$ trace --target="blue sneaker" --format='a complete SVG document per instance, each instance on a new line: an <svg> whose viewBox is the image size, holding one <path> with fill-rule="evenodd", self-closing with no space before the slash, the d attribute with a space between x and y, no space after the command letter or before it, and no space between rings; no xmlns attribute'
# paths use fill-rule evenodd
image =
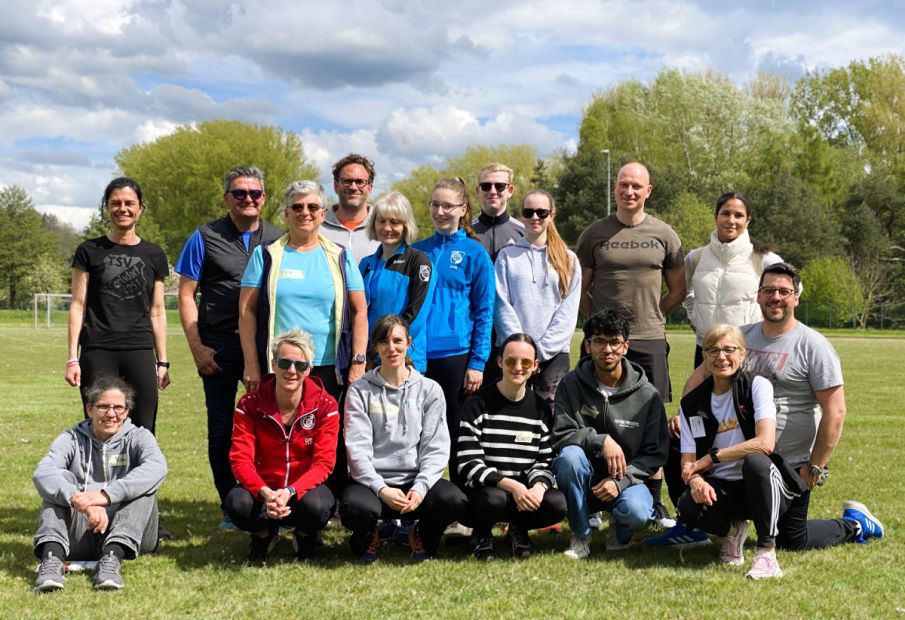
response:
<svg viewBox="0 0 905 620"><path fill-rule="evenodd" d="M688 530L683 523L678 522L675 526L662 534L650 537L644 539L644 543L650 546L680 548L689 548L711 544L708 534L699 529L694 529Z"/></svg>
<svg viewBox="0 0 905 620"><path fill-rule="evenodd" d="M871 513L865 505L856 501L848 500L843 503L843 512L842 519L857 522L860 526L860 534L851 540L865 545L870 538L883 538L885 530L883 524Z"/></svg>

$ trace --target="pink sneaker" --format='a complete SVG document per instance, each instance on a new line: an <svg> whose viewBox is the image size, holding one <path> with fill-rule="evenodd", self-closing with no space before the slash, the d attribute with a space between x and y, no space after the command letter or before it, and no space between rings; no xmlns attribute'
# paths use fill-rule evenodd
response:
<svg viewBox="0 0 905 620"><path fill-rule="evenodd" d="M748 521L731 521L731 523L729 531L723 542L720 553L720 559L722 563L734 566L738 566L742 565L744 561L743 548L749 529L749 525Z"/></svg>
<svg viewBox="0 0 905 620"><path fill-rule="evenodd" d="M783 573L776 560L775 551L770 552L762 552L756 554L751 568L746 575L747 578L755 580L782 577Z"/></svg>

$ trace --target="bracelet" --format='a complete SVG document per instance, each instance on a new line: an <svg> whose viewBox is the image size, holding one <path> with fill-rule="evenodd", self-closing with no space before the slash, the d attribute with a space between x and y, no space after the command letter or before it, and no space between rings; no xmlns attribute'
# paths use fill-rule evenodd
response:
<svg viewBox="0 0 905 620"><path fill-rule="evenodd" d="M158 361L156 365L158 366L156 367L160 367L169 369L170 367L170 363L168 362L164 362Z"/></svg>
<svg viewBox="0 0 905 620"><path fill-rule="evenodd" d="M74 366L81 364L78 358L74 358L69 360L66 362L66 368Z"/></svg>

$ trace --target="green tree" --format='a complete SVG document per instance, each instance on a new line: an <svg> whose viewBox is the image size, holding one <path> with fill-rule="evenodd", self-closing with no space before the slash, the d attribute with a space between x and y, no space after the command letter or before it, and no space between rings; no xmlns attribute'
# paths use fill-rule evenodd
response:
<svg viewBox="0 0 905 620"><path fill-rule="evenodd" d="M709 243L710 235L714 228L714 218L713 211L696 196L687 192L683 192L676 198L668 212L662 217L674 230L680 238L685 253L690 249L701 247Z"/></svg>
<svg viewBox="0 0 905 620"><path fill-rule="evenodd" d="M134 145L119 152L114 158L122 173L135 179L141 183L147 208L139 224L139 233L162 245L170 260L174 262L185 240L194 228L224 213L222 178L229 169L243 165L255 165L265 172L268 197L262 213L265 218L274 221L282 206L282 189L292 181L302 179L318 179L318 170L305 158L302 142L298 135L272 126L261 126L226 120L213 120L193 126L181 126L173 133L146 144Z"/></svg>
<svg viewBox="0 0 905 620"><path fill-rule="evenodd" d="M822 257L816 259L801 270L801 276L804 287L802 302L811 304L810 317L823 316L830 327L841 326L849 322L862 304L862 292L859 280L848 261L841 257Z"/></svg>
<svg viewBox="0 0 905 620"><path fill-rule="evenodd" d="M54 264L58 264L57 245L55 238L47 229L41 215L35 208L34 202L23 188L16 186L10 186L0 190L0 275L0 295L5 294L7 305L13 307L27 299L21 287L24 279L41 261L49 261Z"/></svg>
<svg viewBox="0 0 905 620"><path fill-rule="evenodd" d="M393 183L392 190L401 192L409 199L413 207L419 229L419 236L423 238L433 234L433 225L430 218L428 205L434 185L442 178L460 177L466 182L472 202L472 212L475 217L480 209L475 193L480 170L491 162L503 163L513 169L515 192L510 202L510 212L513 212L513 206L519 204L523 195L533 187L531 181L537 160L536 150L531 145L508 145L494 146L475 145L468 147L462 155L448 158L441 168L426 165L420 166L412 171L407 178Z"/></svg>

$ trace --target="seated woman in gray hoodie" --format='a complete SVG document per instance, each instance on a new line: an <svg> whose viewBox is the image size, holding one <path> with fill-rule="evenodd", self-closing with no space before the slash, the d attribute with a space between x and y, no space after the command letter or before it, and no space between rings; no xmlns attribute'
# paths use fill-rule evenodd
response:
<svg viewBox="0 0 905 620"><path fill-rule="evenodd" d="M119 377L100 376L86 391L86 419L59 435L37 466L32 479L43 501L33 549L41 561L34 587L40 593L64 588L64 560L98 560L94 583L96 589L122 589L121 561L156 549L158 520L156 493L167 473L166 461L153 435L147 429L135 426L127 417L134 404L135 390Z"/></svg>
<svg viewBox="0 0 905 620"><path fill-rule="evenodd" d="M445 418L445 402L440 385L422 375L412 366L406 352L412 343L405 320L390 313L377 321L370 340L382 363L350 386L345 401L344 435L353 483L346 488L340 503L341 523L351 531L350 546L362 562L375 562L380 542L377 527L378 519L417 518L418 522L408 533L413 560L421 561L433 558L445 528L459 517L465 505L465 496L453 483L441 478L449 458L450 440Z"/></svg>

